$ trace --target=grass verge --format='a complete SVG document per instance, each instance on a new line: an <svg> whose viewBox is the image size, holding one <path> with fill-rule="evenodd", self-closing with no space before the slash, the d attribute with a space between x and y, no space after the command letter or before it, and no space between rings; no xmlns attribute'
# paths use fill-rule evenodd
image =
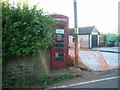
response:
<svg viewBox="0 0 120 90"><path fill-rule="evenodd" d="M57 77L49 77L42 73L41 73L39 77L37 78L34 77L36 76L29 76L29 77L24 75L20 75L14 80L8 77L10 76L6 75L3 75L3 82L2 87L5 88L44 88L49 87L47 86L60 82L64 82L62 81L68 80L74 76L70 75L69 74Z"/></svg>

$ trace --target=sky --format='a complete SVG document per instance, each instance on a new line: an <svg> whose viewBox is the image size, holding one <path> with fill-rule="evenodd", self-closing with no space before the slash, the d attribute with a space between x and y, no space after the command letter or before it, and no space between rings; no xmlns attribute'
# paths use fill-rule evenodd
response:
<svg viewBox="0 0 120 90"><path fill-rule="evenodd" d="M117 34L118 32L118 3L120 0L76 0L77 2L78 23L78 27L92 26L96 26L96 28L97 28L99 32L106 33L110 33ZM44 12L48 12L50 14L54 13L58 14L62 14L68 16L69 18L69 27L72 28L74 27L74 10L73 1L75 0L28 0L28 1L30 5L31 6L37 4L38 4L38 7L43 8ZM9 0L12 1L18 1L16 0ZM18 0L21 1L26 1L24 0ZM39 1L39 5L38 3Z"/></svg>

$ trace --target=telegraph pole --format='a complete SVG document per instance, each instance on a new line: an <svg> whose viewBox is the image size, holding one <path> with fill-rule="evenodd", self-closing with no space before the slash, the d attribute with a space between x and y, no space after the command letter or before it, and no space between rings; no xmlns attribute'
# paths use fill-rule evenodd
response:
<svg viewBox="0 0 120 90"><path fill-rule="evenodd" d="M74 50L75 54L75 59L74 64L75 66L79 58L79 54L78 45L78 27L77 23L78 25L77 20L77 2L78 1L74 0L74 32L75 40L74 38L75 48L75 52Z"/></svg>

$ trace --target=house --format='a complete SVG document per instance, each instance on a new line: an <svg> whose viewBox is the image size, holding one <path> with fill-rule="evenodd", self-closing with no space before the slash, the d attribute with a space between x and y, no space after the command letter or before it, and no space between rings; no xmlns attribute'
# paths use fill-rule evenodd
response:
<svg viewBox="0 0 120 90"><path fill-rule="evenodd" d="M78 38L78 42L79 44L84 46L88 48L98 47L99 45L99 36L100 34L95 26L88 26L86 27L82 27L78 28L78 35L79 33ZM71 46L73 44L74 40L74 28L70 28L69 31L69 46Z"/></svg>

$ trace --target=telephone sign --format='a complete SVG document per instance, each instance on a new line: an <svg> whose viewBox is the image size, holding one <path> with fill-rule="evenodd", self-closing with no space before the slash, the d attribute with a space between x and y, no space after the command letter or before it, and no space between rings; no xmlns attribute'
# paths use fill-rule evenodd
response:
<svg viewBox="0 0 120 90"><path fill-rule="evenodd" d="M64 34L64 30L62 29L56 29L56 33L59 33Z"/></svg>

